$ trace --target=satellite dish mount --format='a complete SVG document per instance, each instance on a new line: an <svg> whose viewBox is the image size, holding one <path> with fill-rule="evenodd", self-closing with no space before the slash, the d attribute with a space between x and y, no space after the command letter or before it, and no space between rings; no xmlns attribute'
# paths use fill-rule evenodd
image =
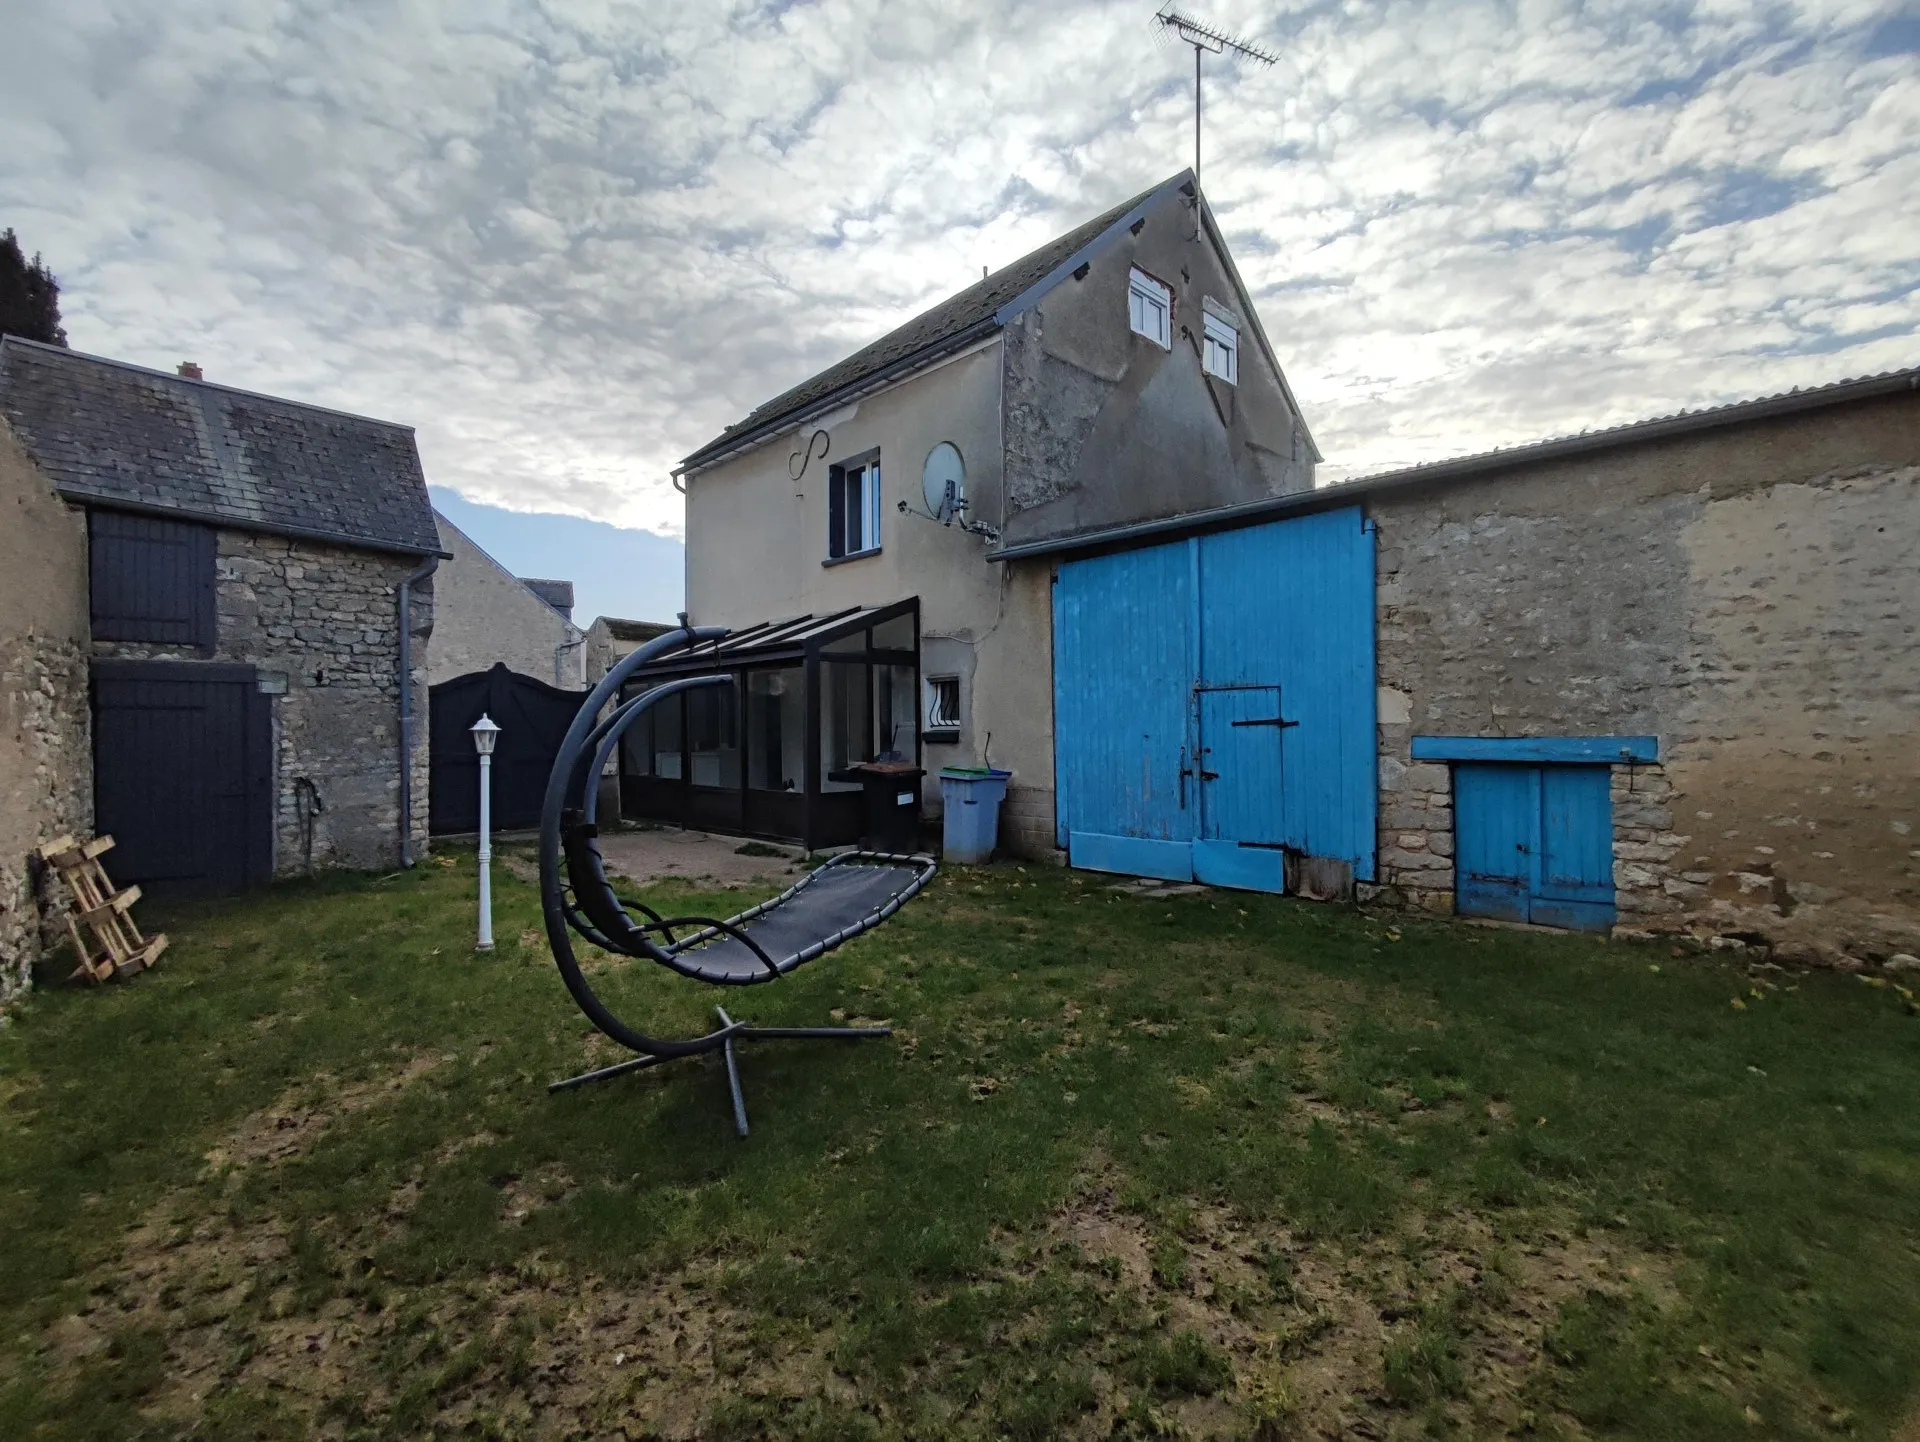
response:
<svg viewBox="0 0 1920 1442"><path fill-rule="evenodd" d="M923 466L923 494L925 510L914 510L905 499L898 502L897 509L904 514L916 514L950 528L956 527L967 534L979 535L991 542L999 540L998 528L968 518L964 463L958 448L949 442L940 442L930 451Z"/></svg>

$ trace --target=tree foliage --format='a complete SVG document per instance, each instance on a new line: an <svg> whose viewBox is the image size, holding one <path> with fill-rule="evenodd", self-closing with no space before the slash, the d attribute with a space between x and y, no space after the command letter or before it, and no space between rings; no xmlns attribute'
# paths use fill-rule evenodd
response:
<svg viewBox="0 0 1920 1442"><path fill-rule="evenodd" d="M37 252L29 262L11 228L0 234L0 333L62 346L67 344L66 334L60 323L58 282Z"/></svg>

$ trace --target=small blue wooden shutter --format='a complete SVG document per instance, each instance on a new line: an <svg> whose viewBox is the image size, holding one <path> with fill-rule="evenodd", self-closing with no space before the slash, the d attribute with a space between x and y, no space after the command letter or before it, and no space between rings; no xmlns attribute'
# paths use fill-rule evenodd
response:
<svg viewBox="0 0 1920 1442"><path fill-rule="evenodd" d="M1608 929L1615 916L1612 873L1611 768L1604 766L1548 766L1541 768L1541 853L1539 871L1528 913L1535 923L1578 929Z"/></svg>
<svg viewBox="0 0 1920 1442"><path fill-rule="evenodd" d="M1606 765L1545 765L1463 762L1454 765L1454 796L1457 907L1462 914L1585 930L1606 930L1615 919L1612 864L1611 772Z"/></svg>

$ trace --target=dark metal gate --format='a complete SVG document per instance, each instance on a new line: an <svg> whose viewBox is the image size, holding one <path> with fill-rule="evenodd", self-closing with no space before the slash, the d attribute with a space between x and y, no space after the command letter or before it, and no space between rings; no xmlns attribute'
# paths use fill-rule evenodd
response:
<svg viewBox="0 0 1920 1442"><path fill-rule="evenodd" d="M430 831L434 834L467 834L478 830L478 762L469 729L484 712L502 728L491 763L492 826L498 831L537 828L546 783L555 755L587 693L557 688L496 663L492 668L451 679L430 687Z"/></svg>
<svg viewBox="0 0 1920 1442"><path fill-rule="evenodd" d="M181 896L229 893L269 880L273 869L273 749L271 699L260 692L254 667L242 665L102 660L93 664L95 831L116 838L110 864L115 881L137 883L152 894Z"/></svg>

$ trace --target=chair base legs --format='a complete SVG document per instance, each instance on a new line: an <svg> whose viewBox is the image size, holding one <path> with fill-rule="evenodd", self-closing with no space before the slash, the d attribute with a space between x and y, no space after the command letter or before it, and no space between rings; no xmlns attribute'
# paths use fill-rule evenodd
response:
<svg viewBox="0 0 1920 1442"><path fill-rule="evenodd" d="M722 1008L715 1007L721 1023L717 1048L723 1053L736 1129L741 1138L749 1135L749 1129L735 1052L735 1041L822 1039L857 1040L890 1037L892 1027L755 1027L735 1022ZM642 1055L579 1075L550 1083L549 1094L573 1089L658 1065L674 1057Z"/></svg>

